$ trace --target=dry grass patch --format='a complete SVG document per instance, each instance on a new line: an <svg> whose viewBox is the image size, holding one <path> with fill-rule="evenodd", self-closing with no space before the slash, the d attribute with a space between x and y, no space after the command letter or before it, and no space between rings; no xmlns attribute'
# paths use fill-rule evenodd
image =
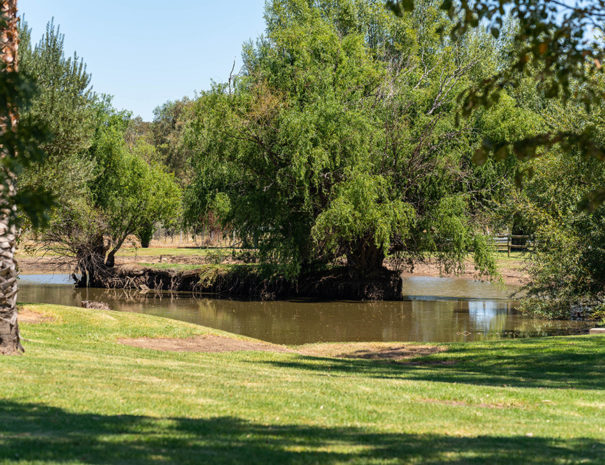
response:
<svg viewBox="0 0 605 465"><path fill-rule="evenodd" d="M133 347L173 352L203 352L208 353L250 351L275 352L292 352L292 350L282 346L262 342L243 340L213 335L203 335L187 338L130 338L118 339L119 343Z"/></svg>
<svg viewBox="0 0 605 465"><path fill-rule="evenodd" d="M383 360L403 360L418 357L431 355L445 351L448 348L441 346L394 343L371 343L362 342L358 343L326 343L301 346L298 351L304 355L319 357L348 358Z"/></svg>
<svg viewBox="0 0 605 465"><path fill-rule="evenodd" d="M214 335L202 335L188 338L126 338L118 339L118 343L134 347L172 352L199 352L210 353L248 351L253 351L287 353L297 353L305 356L335 358L349 358L377 360L405 360L435 354L445 351L446 347L438 346L392 343L329 343L311 344L293 348L267 343L262 341L244 340ZM416 362L410 360L410 363L425 363L420 361Z"/></svg>
<svg viewBox="0 0 605 465"><path fill-rule="evenodd" d="M19 323L34 324L38 324L51 322L56 321L54 317L37 312L25 307L18 309L18 319Z"/></svg>

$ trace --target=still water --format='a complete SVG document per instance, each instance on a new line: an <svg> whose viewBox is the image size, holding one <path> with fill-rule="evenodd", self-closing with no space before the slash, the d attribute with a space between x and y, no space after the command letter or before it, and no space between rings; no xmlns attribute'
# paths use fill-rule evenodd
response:
<svg viewBox="0 0 605 465"><path fill-rule="evenodd" d="M590 325L580 322L548 321L524 317L514 310L514 303L510 298L513 289L488 283L460 279L440 278L409 278L404 281L405 300L400 302L294 301L260 302L197 298L185 293L172 294L146 293L122 290L74 289L68 275L21 275L19 301L26 303L47 303L79 306L82 300L105 301L113 310L150 314L185 321L244 335L279 344L300 344L316 342L383 341L447 342L580 333L585 332Z"/></svg>

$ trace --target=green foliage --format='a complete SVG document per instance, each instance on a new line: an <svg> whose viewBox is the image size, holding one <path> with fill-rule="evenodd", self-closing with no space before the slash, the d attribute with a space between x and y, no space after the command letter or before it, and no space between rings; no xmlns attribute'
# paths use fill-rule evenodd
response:
<svg viewBox="0 0 605 465"><path fill-rule="evenodd" d="M5 193L10 191L16 178L18 180L25 170L34 169L35 165L43 162L46 156L41 144L49 139L50 135L46 127L29 117L25 116L14 126L12 118L15 112L25 112L31 104L32 97L35 93L35 84L22 73L8 72L4 64L0 64L0 119L6 125L0 133L0 146L3 152L0 158L0 189L5 200ZM39 186L35 188L18 190L12 201L17 211L10 209L14 213L18 212L27 218L32 224L40 226L45 224L48 220L47 212L53 204L53 199L45 189ZM11 221L16 222L20 218L14 217Z"/></svg>
<svg viewBox="0 0 605 465"><path fill-rule="evenodd" d="M529 296L524 305L525 310L554 317L584 316L590 317L601 311L605 302L605 205L597 202L585 208L590 203L592 194L605 186L605 165L585 151L571 149L565 144L556 150L550 151L531 165L533 175L525 182L524 189L526 200L521 206L522 213L535 232L535 254L530 271L532 282L528 285ZM602 102L588 114L580 97L565 103L551 102L543 113L545 121L557 131L584 132L588 127L596 143L605 144L605 106ZM605 89L605 80L600 77L590 81L594 89ZM585 86L580 86L580 93Z"/></svg>
<svg viewBox="0 0 605 465"><path fill-rule="evenodd" d="M506 52L497 73L487 77L468 88L461 94L463 100L462 111L467 114L479 107L498 106L504 91L525 85L528 78L532 83L532 93L540 95L547 99L558 99L564 102L574 99L588 110L593 106L600 104L605 97L604 89L590 85L591 81L603 75L602 59L605 52L605 43L603 36L603 22L605 18L605 3L601 0L590 0L579 2L569 2L542 0L439 0L439 6L454 21L451 27L441 29L454 41L465 35L471 28L487 28L493 36L503 42L502 50ZM543 148L565 145L568 150L580 150L601 160L605 160L605 145L596 142L591 128L587 126L584 131L570 130L555 130L548 126L539 131L512 144L507 140L495 145L485 145L477 152L476 159L484 161L490 152L501 153L512 149L521 160L538 156ZM386 5L399 16L406 16L406 12L419 7L411 0L388 0ZM600 187L588 194L594 206L605 200L605 189ZM577 92L578 82L583 88L582 93ZM511 17L515 27L511 27Z"/></svg>
<svg viewBox="0 0 605 465"><path fill-rule="evenodd" d="M528 286L529 298L523 303L526 311L557 318L580 317L589 317L605 304L605 207L601 205L593 211L582 209L580 201L590 190L605 184L605 170L601 162L589 160L579 154L559 153L550 155L535 168L534 176L527 187L529 202L528 212L533 218L536 225L535 236L535 254L529 270L532 280Z"/></svg>
<svg viewBox="0 0 605 465"><path fill-rule="evenodd" d="M41 147L50 155L45 164L32 166L20 178L20 192L29 193L44 189L53 193L57 200L49 226L42 231L45 245L61 254L77 256L81 269L84 263L102 263L107 252L107 264L112 265L115 254L129 235L152 229L157 224L174 225L180 218L181 192L174 179L156 160L155 149L146 139L145 126L138 120L133 121L128 113L113 110L109 96L99 97L91 91L90 77L82 60L76 56L67 59L64 54L64 37L51 21L40 43L32 47L30 31L25 24L22 30L21 65L24 72L32 77L39 90L24 116L25 121L34 121L51 129L54 136ZM92 255L102 256L93 260Z"/></svg>
<svg viewBox="0 0 605 465"><path fill-rule="evenodd" d="M234 228L247 245L259 247L264 261L286 264L292 274L316 263L326 263L345 254L351 266L368 273L380 266L387 252L401 252L416 260L437 251L446 266L455 262L460 269L465 256L482 242L474 239L481 231L469 220L473 213L477 174L469 162L478 143L479 119L465 119L462 126L456 125L457 94L494 71L497 65L496 43L485 33L469 34L455 43L442 43L437 30L449 21L431 2L424 2L418 11L401 21L389 14L381 3L367 0L310 3L303 0L277 0L267 4L267 36L244 47L244 71L233 81L202 94L193 104L194 118L186 128L187 142L195 153L195 176L186 193L187 219L193 224L215 215L228 227ZM494 270L487 262L488 253L481 253L483 270Z"/></svg>
<svg viewBox="0 0 605 465"><path fill-rule="evenodd" d="M515 33L506 39L515 45L511 48L510 65L482 83L484 89L473 88L467 97L465 106L472 107L478 103L491 104L498 102L498 95L505 85L516 84L524 74L530 73L547 98L561 97L566 100L574 97L573 81L585 82L602 71L601 60L605 50L603 42L592 28L601 28L605 14L605 4L600 0L590 0L575 3L543 0L439 0L439 6L454 22L452 27L442 30L454 40L465 35L471 28L486 27L496 40L510 33L508 18L513 18L516 24ZM387 4L392 11L401 16L415 8L414 1L388 0ZM602 98L602 92L590 90L582 98L582 105L592 105Z"/></svg>
<svg viewBox="0 0 605 465"><path fill-rule="evenodd" d="M180 190L174 180L174 176L166 173L162 166L154 162L150 163L128 150L124 135L128 125L127 114L111 112L106 114L104 123L98 127L94 143L91 149L91 157L96 163L94 180L91 184L91 196L94 206L101 210L107 225L107 234L111 241L109 253L114 253L119 249L130 234L134 234L157 223L172 227L180 217Z"/></svg>
<svg viewBox="0 0 605 465"><path fill-rule="evenodd" d="M34 46L31 39L31 31L22 20L20 52L20 70L32 79L38 91L27 110L22 113L22 117L50 130L52 138L46 139L40 148L49 155L45 163L34 165L25 171L19 180L19 190L26 191L46 190L52 193L59 203L66 202L73 198L85 195L87 182L92 178L92 164L86 153L94 136L96 95L91 90L90 77L82 60L75 55L70 58L64 56L64 37L59 28L50 22L42 39Z"/></svg>
<svg viewBox="0 0 605 465"><path fill-rule="evenodd" d="M25 216L32 224L39 225L45 224L48 220L47 213L53 202L52 196L44 189L40 187L15 191L16 184L25 171L44 161L46 154L42 146L50 137L47 126L25 114L30 108L36 93L36 83L25 73L12 71L3 60L0 65L0 207L3 215L8 215L9 224L15 224ZM3 35L3 41L10 40L13 34L9 31L5 35L7 28L13 28L14 18L4 17L4 6L0 18L0 29ZM3 48L8 45L9 49L11 45L3 43Z"/></svg>
<svg viewBox="0 0 605 465"><path fill-rule="evenodd" d="M154 228L154 224L150 221L146 223L143 223L135 233L140 242L142 248L149 248L152 238L153 240Z"/></svg>
<svg viewBox="0 0 605 465"><path fill-rule="evenodd" d="M183 187L188 182L191 176L189 162L191 154L184 142L186 124L189 119L189 108L192 104L187 97L180 100L168 102L154 110L154 119L150 126L151 138L155 149L157 153L157 160L164 164L170 171L174 173L176 178Z"/></svg>
<svg viewBox="0 0 605 465"><path fill-rule="evenodd" d="M405 241L410 235L410 231L414 225L416 212L412 206L399 199L389 202L389 194L385 179L379 176L372 176L364 173L357 176L353 175L349 182L336 185L334 197L327 208L318 215L312 230L313 236L320 249L333 255L337 256L355 249L355 243L362 239L369 238L374 241L372 245L381 250L385 256L391 248L391 239L394 231L398 233L399 239Z"/></svg>

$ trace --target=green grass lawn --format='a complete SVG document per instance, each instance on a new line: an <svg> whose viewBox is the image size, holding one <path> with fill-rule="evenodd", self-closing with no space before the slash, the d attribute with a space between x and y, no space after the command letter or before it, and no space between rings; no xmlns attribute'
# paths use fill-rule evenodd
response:
<svg viewBox="0 0 605 465"><path fill-rule="evenodd" d="M140 257L151 256L198 256L203 257L214 254L229 255L234 251L238 251L241 249L225 248L198 248L192 247L170 248L164 248L160 247L156 248L133 248L129 247L120 249L117 255L120 256L136 256Z"/></svg>
<svg viewBox="0 0 605 465"><path fill-rule="evenodd" d="M141 257L178 256L192 256L193 257L198 256L203 257L215 254L229 255L234 251L239 251L243 249L225 248L219 248L211 247L207 248L185 247L155 247L145 248L123 247L118 251L117 256L132 257L136 256ZM43 253L38 250L28 250L20 249L17 254L22 257L36 257L44 255L49 256L55 255L49 252Z"/></svg>
<svg viewBox="0 0 605 465"><path fill-rule="evenodd" d="M118 337L186 337L203 333L227 334L198 326L144 315L39 305L27 307L55 320L21 326L27 352L24 356L0 358L0 464L344 464L605 464L605 337L567 337L450 345L449 350L411 363L311 357L292 353L254 352L210 353L162 352L117 344Z"/></svg>
<svg viewBox="0 0 605 465"><path fill-rule="evenodd" d="M503 269L510 269L520 271L526 268L527 262L531 255L529 253L516 251L511 253L509 257L505 252L497 252L495 255L496 261L498 268Z"/></svg>

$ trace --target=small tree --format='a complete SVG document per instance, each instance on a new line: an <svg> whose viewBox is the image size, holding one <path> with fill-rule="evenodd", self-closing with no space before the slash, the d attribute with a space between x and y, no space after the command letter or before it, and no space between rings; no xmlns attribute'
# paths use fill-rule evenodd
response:
<svg viewBox="0 0 605 465"><path fill-rule="evenodd" d="M136 235L140 242L142 248L149 248L155 229L155 224L151 221L147 223L142 225L136 233Z"/></svg>
<svg viewBox="0 0 605 465"><path fill-rule="evenodd" d="M180 218L181 193L173 175L167 173L161 165L149 163L129 151L124 136L128 123L127 115L108 110L100 121L90 155L94 164L93 177L89 184L86 196L64 203L55 210L50 226L42 235L44 246L64 256L75 258L81 276L77 284L83 286L102 286L112 274L112 269L115 265L115 256L130 235L134 235L150 223L172 224Z"/></svg>

